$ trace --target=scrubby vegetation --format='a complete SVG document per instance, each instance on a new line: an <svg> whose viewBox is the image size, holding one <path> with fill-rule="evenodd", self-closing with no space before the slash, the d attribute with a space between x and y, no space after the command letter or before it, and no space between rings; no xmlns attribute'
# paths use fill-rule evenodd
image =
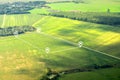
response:
<svg viewBox="0 0 120 80"><path fill-rule="evenodd" d="M30 26L16 26L14 27L10 27L4 28L0 28L0 36L5 36L16 35L21 34L27 32L31 32L36 30L34 27Z"/></svg>
<svg viewBox="0 0 120 80"><path fill-rule="evenodd" d="M35 8L37 8L35 7L39 8L43 7L46 3L45 1L32 1L34 2L31 1L29 2L18 2L10 3L0 4L0 14L23 14L30 13L27 11Z"/></svg>
<svg viewBox="0 0 120 80"><path fill-rule="evenodd" d="M54 71L52 71L49 67L47 70L46 76L45 74L41 80L59 80L59 78L66 74L76 73L81 72L90 72L101 69L111 68L114 67L119 68L120 66L116 64L109 64L100 66L95 64L91 65L93 66L89 66L82 68L76 69L66 70L58 72Z"/></svg>

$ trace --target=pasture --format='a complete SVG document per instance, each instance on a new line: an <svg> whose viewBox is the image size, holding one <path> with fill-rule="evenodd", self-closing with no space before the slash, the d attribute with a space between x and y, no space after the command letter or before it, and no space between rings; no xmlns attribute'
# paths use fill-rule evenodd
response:
<svg viewBox="0 0 120 80"><path fill-rule="evenodd" d="M49 3L45 5L51 8L45 8L47 7L43 8L33 9L29 11L30 13L35 14L47 14L51 12L58 11L70 11L77 12L75 11L88 12L107 12L109 8L110 12L120 12L120 5L119 7L120 1L118 0L104 0L106 1L98 0L93 0L95 1L91 0L81 0L84 2L82 3L67 2L61 2ZM67 0L70 1L72 0Z"/></svg>
<svg viewBox="0 0 120 80"><path fill-rule="evenodd" d="M46 72L46 68L48 67L52 69L53 70L58 71L70 69L75 68L79 68L93 65L94 64L100 65L111 64L119 63L119 60L109 57L99 53L84 49L85 48L78 48L78 47L63 41L58 39L55 39L44 34L36 33L36 32L34 33L29 33L21 35L20 34L17 38L15 37L10 37L4 38L0 40L0 48L1 46L0 53L0 64L1 62L0 69L1 73L0 74L0 79L4 80L8 79L11 80L15 79L16 80L20 80L21 78L27 80L39 80ZM47 46L48 47L50 48L50 52L48 53L47 54L45 50ZM6 43L7 41L7 45Z"/></svg>
<svg viewBox="0 0 120 80"><path fill-rule="evenodd" d="M119 49L120 45L120 28L118 27L111 26L105 25L103 25L91 23L80 21L67 19L65 18L60 18L48 16L41 19L32 25L38 28L41 28L42 31L48 34L50 34L54 36L60 37L64 39L66 39L72 42L79 43L77 42L82 41L84 42L84 46L90 47L96 50L104 52L112 55L119 56L120 56L120 54L118 53L120 53ZM48 26L49 24L49 28Z"/></svg>
<svg viewBox="0 0 120 80"><path fill-rule="evenodd" d="M0 24L2 25L4 23L3 27L17 26L31 25L37 21L38 20L40 20L38 19L43 17L41 15L27 14L21 14L19 15L8 15L4 17L2 14L0 17Z"/></svg>
<svg viewBox="0 0 120 80"><path fill-rule="evenodd" d="M74 20L64 18L60 18L48 16L35 15L31 14L27 15L28 14L24 15L6 15L4 28L5 27L12 26L31 25L40 30L40 32L34 31L36 32L28 32L24 34L18 35L19 36L0 37L0 79L3 80L21 80L21 78L24 80L40 80L44 74L45 75L47 72L47 68L50 68L55 71L67 70L75 68L78 68L95 65L93 64L100 65L115 64L119 64L120 60L118 59L113 58L95 51L89 50L82 47L81 48L76 45L71 44L69 41L73 42L77 44L79 41L83 41L85 46L98 50L102 51L115 56L119 57L119 49L118 51L119 45L119 34L120 28L111 26L102 25L90 23ZM115 46L110 49L108 48L110 47L105 47L113 44ZM4 18L0 18L1 23L3 19ZM115 75L119 75L117 71ZM48 50L46 52L46 49L50 49ZM95 47L98 46L100 47ZM116 52L113 51L115 50Z"/></svg>
<svg viewBox="0 0 120 80"><path fill-rule="evenodd" d="M120 2L119 1L107 0L104 1L100 0L93 0L95 1L89 0L86 1L82 0L85 2L83 3L75 3L71 2L67 3L69 2L65 3L52 3L47 5L50 6L52 10L68 11L76 11L76 10L84 12L107 12L107 9L110 9L112 13L113 12L120 12L120 5L119 7Z"/></svg>
<svg viewBox="0 0 120 80"><path fill-rule="evenodd" d="M114 67L110 68L102 69L97 69L90 72L83 72L73 73L65 75L62 75L59 80L81 80L79 79L86 80L119 80L120 78L119 74L120 72L119 63L120 65L120 29L119 25L117 26L112 26L93 23L81 21L73 20L65 18L61 18L50 16L38 15L41 14L46 14L48 15L52 10L52 12L57 11L70 11L74 12L78 11L85 12L107 12L109 8L111 13L114 12L120 12L120 5L119 7L120 1L118 0L83 0L83 3L66 2L60 3L62 2L54 2L57 1L62 1L60 0L45 0L49 2L53 2L55 3L46 4L47 7L40 8L36 8L32 10L28 11L32 14L22 14L0 15L0 28L3 28L17 26L22 26L27 25L35 27L37 30L33 32L26 32L26 33L14 36L0 37L0 80L41 80L43 76L45 76L48 71L47 69L49 68L52 70L57 72L67 70L90 67L94 67L94 65L102 66L105 65L113 65ZM79 42L83 43L82 47L79 46ZM118 65L118 67L116 67L114 65ZM3 2L2 0L3 4L6 0ZM65 1L69 1L71 0L67 0Z"/></svg>

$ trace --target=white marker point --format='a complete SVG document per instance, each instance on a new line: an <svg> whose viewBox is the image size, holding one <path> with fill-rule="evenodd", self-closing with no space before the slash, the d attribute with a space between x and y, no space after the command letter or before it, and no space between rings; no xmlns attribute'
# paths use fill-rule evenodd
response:
<svg viewBox="0 0 120 80"><path fill-rule="evenodd" d="M46 49L45 47L45 52L48 53L50 52L50 48L48 46Z"/></svg>
<svg viewBox="0 0 120 80"><path fill-rule="evenodd" d="M41 32L41 28L38 28L37 31L39 34Z"/></svg>
<svg viewBox="0 0 120 80"><path fill-rule="evenodd" d="M79 43L78 41L78 46L81 47L83 46L83 42L81 40Z"/></svg>

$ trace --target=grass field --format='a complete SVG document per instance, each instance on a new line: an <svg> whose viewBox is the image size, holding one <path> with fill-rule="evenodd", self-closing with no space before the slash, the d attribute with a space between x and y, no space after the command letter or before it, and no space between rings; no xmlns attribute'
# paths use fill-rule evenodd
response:
<svg viewBox="0 0 120 80"><path fill-rule="evenodd" d="M49 14L49 10L48 12L49 9L43 8L36 8L29 11L31 14Z"/></svg>
<svg viewBox="0 0 120 80"><path fill-rule="evenodd" d="M88 72L76 73L63 76L60 80L81 80L79 79L86 80L97 80L95 79L100 80L119 80L119 76L120 77L118 74L120 73L120 69L118 68L111 68L107 69L97 70L92 72Z"/></svg>
<svg viewBox="0 0 120 80"><path fill-rule="evenodd" d="M0 72L0 80L21 80L21 78L24 80L40 80L41 76L43 76L46 72L47 67L48 67L56 71L59 71L68 69L79 68L89 66L95 64L100 65L111 64L115 64L120 63L120 60L104 55L94 51L83 48L78 48L77 46L73 45L68 42L64 40L58 39L61 38L77 43L80 41L83 41L85 46L102 51L115 56L119 57L119 50L120 44L119 46L120 33L119 35L120 28L111 26L102 25L73 20L68 19L64 18L60 18L48 16L45 16L29 14L30 15L6 15L6 18L4 27L13 26L18 25L16 26L27 25L31 25L37 28L38 29L42 29L40 30L44 33L30 32L24 34L18 35L18 37L11 36L7 37L0 37ZM48 53L46 52L46 48L50 48L50 52ZM119 76L118 72L113 72L118 76ZM0 18L1 23L2 22L3 18ZM102 77L99 74L98 77ZM59 38L57 38L53 37L55 36ZM76 75L78 74L74 74L72 75ZM105 77L108 79L110 78ZM100 47L95 47L98 46ZM111 47L109 48L110 45Z"/></svg>
<svg viewBox="0 0 120 80"><path fill-rule="evenodd" d="M3 21L3 15L0 15L0 27L2 25Z"/></svg>
<svg viewBox="0 0 120 80"><path fill-rule="evenodd" d="M109 57L102 54L97 53L92 51L87 50L82 48L80 49L72 45L58 39L59 40L43 35L45 34L33 33L29 33L27 34L26 34L18 36L18 38L13 37L9 37L1 39L0 40L0 47L2 47L0 50L0 64L1 62L0 69L1 73L0 74L0 79L5 80L7 79L12 80L20 80L21 78L27 80L39 80L39 78L46 73L46 68L49 67L57 71L64 70L68 69L77 68L83 67L95 64L100 65L111 64L115 63L119 63L119 60L112 58ZM47 54L45 51L46 46L47 47L49 47L51 51ZM7 41L7 46L6 44ZM70 61L69 63L67 62Z"/></svg>
<svg viewBox="0 0 120 80"><path fill-rule="evenodd" d="M1 26L3 24L3 20L4 22L3 28L4 27L17 26L30 25L31 25L41 18L43 17L41 15L27 14L29 15L23 14L19 15L9 15L5 16L5 18L2 17L4 16L1 16L0 21ZM2 19L6 19L4 20Z"/></svg>
<svg viewBox="0 0 120 80"><path fill-rule="evenodd" d="M78 10L84 12L107 12L107 9L110 9L112 13L113 12L120 12L120 5L119 7L120 2L119 1L109 0L101 1L103 0L97 0L91 1L93 0L89 0L85 1L85 3L78 3L78 4L70 2L71 3L55 3L49 4L47 5L51 7L51 9L56 10L66 11L71 10Z"/></svg>
<svg viewBox="0 0 120 80"><path fill-rule="evenodd" d="M72 20L64 18L51 17L47 16L49 17L43 17L45 18L41 19L34 24L32 25L38 27L38 29L40 25L41 27L39 28L41 28L43 32L59 37L64 38L62 39L66 39L73 42L78 43L79 41L83 41L85 46L87 46L100 51L105 52L109 54L115 55L116 56L120 56L120 54L118 53L120 53L119 49L120 45L120 28L118 27L103 25L98 24L90 23L79 21ZM47 18L47 22L46 20ZM49 28L48 26L49 24ZM52 23L53 22L55 23Z"/></svg>
<svg viewBox="0 0 120 80"><path fill-rule="evenodd" d="M47 8L38 8L28 11L32 13L33 14L29 14L9 15L0 15L0 28L3 28L11 26L16 26L31 25L39 30L41 30L41 32L29 32L16 36L0 37L0 80L40 80L47 72L47 68L51 68L54 71L60 71L79 68L84 68L89 66L98 65L100 66L105 65L116 64L120 64L120 28L118 27L98 24L86 22L68 19L66 18L61 18L49 16L37 15L38 14L48 14L50 10L72 11L93 12L107 12L108 9L110 9L110 12L120 12L120 0L83 0L86 2L84 3L75 3L71 2L65 3L56 3L46 4L46 5L51 7L50 9ZM112 67L114 68L101 69L89 72L85 72L75 73L64 75L59 79L62 80L120 80L120 68ZM84 42L83 43L83 47L78 47L78 43L80 41ZM54 1L61 1L59 0L46 0L51 2ZM107 55L103 54L101 52L105 52L103 53L109 54ZM111 57L108 55L111 55L116 57ZM73 43L76 43L77 45L73 45ZM95 50L100 51L102 51L100 52L95 52L97 51Z"/></svg>
<svg viewBox="0 0 120 80"><path fill-rule="evenodd" d="M35 9L28 11L31 12L33 14L48 14L50 10L54 10L65 11L75 11L90 12L107 12L108 9L110 9L110 12L120 12L120 8L119 4L120 6L120 1L118 0L104 0L106 1L98 0L93 0L95 1L91 0L82 0L85 2L83 3L79 3L67 2L61 3L57 2L59 3L55 3L45 4L50 7L52 7L50 9L46 8L42 9Z"/></svg>

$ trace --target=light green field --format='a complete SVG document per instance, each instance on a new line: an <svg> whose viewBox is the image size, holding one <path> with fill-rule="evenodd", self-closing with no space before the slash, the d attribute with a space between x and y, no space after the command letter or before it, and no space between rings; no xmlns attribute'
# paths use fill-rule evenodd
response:
<svg viewBox="0 0 120 80"><path fill-rule="evenodd" d="M75 11L90 12L107 12L108 9L110 9L110 12L120 12L120 1L118 0L119 1L115 0L117 1L113 0L103 0L105 1L99 0L93 0L95 1L91 0L86 0L85 3L75 3L71 2L59 3L55 3L45 4L50 7L52 7L50 9L46 8L39 9L35 9L28 11L31 12L33 14L47 14L52 11L56 10L61 11Z"/></svg>
<svg viewBox="0 0 120 80"><path fill-rule="evenodd" d="M41 26L42 31L49 34L59 37L66 39L73 42L78 43L79 41L83 41L84 42L84 46L87 46L96 50L97 50L120 57L120 49L119 51L120 43L120 28L118 27L103 25L98 24L90 23L79 21L72 20L64 18L51 17L47 16L49 17L43 17L45 18L41 19L34 24L32 25L37 27Z"/></svg>
<svg viewBox="0 0 120 80"><path fill-rule="evenodd" d="M87 66L95 64L100 65L118 63L119 61L119 60L112 58L109 57L102 54L97 53L81 48L80 49L74 46L63 41L56 39L51 38L53 37L46 36L42 34L37 33L33 32L35 33L29 33L21 35L18 36L18 38L12 37L8 37L0 39L0 47L3 47L1 48L0 49L0 79L5 80L20 80L21 78L27 80L39 80L43 74L44 75L46 72L46 68L49 67L57 71L75 68L78 68ZM52 50L48 54L45 52L45 48L48 47ZM65 50L66 51L61 51L61 50ZM6 43L7 41L7 45Z"/></svg>
<svg viewBox="0 0 120 80"><path fill-rule="evenodd" d="M41 29L42 33L33 32L19 35L16 39L14 36L4 37L0 37L0 80L21 80L21 78L24 80L40 80L41 76L43 76L46 72L47 66L56 71L59 71L68 69L79 68L89 66L95 64L99 65L112 64L116 64L120 62L119 60L110 57L91 50L88 50L84 48L79 48L63 40L49 36L50 35L51 35L66 39L76 43L80 40L84 42L84 45L95 49L96 49L97 44L98 45L102 46L97 49L102 51L101 47L105 47L104 48L107 53L107 49L106 45L109 46L118 42L119 43L119 28L113 28L112 26L108 26L89 23L82 22L80 21L76 21L64 18L60 18L48 16L44 16L38 15L32 17L32 15L8 15L6 16L7 20L8 21L5 21L6 28L8 24L9 25L11 26L18 25L23 25L26 23L35 27L38 29L42 28ZM112 52L107 54L118 55L119 57L119 49L116 49L120 46L118 43L118 47L116 47L117 44L109 50ZM50 53L46 53L45 48L46 48L49 47L50 49ZM118 53L114 52L111 51L114 50L118 50ZM110 41L109 43L106 43L106 41ZM116 75L119 72L115 72ZM111 39L112 37L112 41L108 40ZM106 37L110 37L111 38L106 38Z"/></svg>
<svg viewBox="0 0 120 80"><path fill-rule="evenodd" d="M43 17L41 15L27 14L29 15L23 14L21 15L8 15L6 16L4 21L4 26L3 27L17 26L30 25L31 25L41 18ZM0 24L2 24L3 22L3 16L1 16L0 20Z"/></svg>
<svg viewBox="0 0 120 80"><path fill-rule="evenodd" d="M63 11L74 10L72 11L78 10L84 12L107 12L107 9L110 9L112 13L113 12L120 12L120 4L119 6L120 2L118 1L111 0L107 0L101 1L103 0L89 0L85 1L85 3L76 3L78 4L74 3L70 2L71 3L55 3L49 4L47 5L51 7L51 9L55 10L59 10Z"/></svg>
<svg viewBox="0 0 120 80"><path fill-rule="evenodd" d="M62 2L58 3L60 2L56 3L45 4L51 8L47 9L49 8L44 8L40 9L42 8L38 9L40 8L33 9L28 12L31 12L33 14L47 14L51 12L51 11L54 12L55 10L60 11L75 11L90 12L107 12L109 8L110 10L110 12L120 12L120 0L103 0L105 1L101 0L81 0L85 2L84 3L80 3L66 2L60 3ZM52 2L56 1L56 0L49 0L47 0L51 2L54 1ZM67 1L71 1L73 0L69 0ZM57 2L58 1L59 1L61 0L57 0Z"/></svg>
<svg viewBox="0 0 120 80"><path fill-rule="evenodd" d="M0 15L0 27L2 25L3 21L3 15Z"/></svg>
<svg viewBox="0 0 120 80"><path fill-rule="evenodd" d="M51 17L47 16L35 15L7 15L5 19L6 19L4 24L5 24L6 27L10 26L14 26L31 25L39 28L41 27L43 32L56 36L61 37L63 38L71 41L77 43L80 41L83 41L85 46L87 46L100 51L117 56L119 56L120 51L118 50L120 46L120 29L119 27L115 27L111 26L103 25L96 24L83 22L82 21L72 20L64 18ZM2 22L3 19L1 17L0 21Z"/></svg>
<svg viewBox="0 0 120 80"><path fill-rule="evenodd" d="M42 8L36 8L29 11L31 14L48 14L50 12L48 10L50 9Z"/></svg>
<svg viewBox="0 0 120 80"><path fill-rule="evenodd" d="M88 72L84 72L78 73L70 74L63 76L61 76L63 77L59 79L61 80L78 80L82 79L83 80L97 80L95 79L100 80L119 80L120 75L119 77L120 69L118 68L109 68L109 69L95 70L97 71Z"/></svg>
<svg viewBox="0 0 120 80"><path fill-rule="evenodd" d="M85 22L63 18L60 18L48 16L36 15L37 14L49 14L48 10L54 10L69 11L76 10L84 12L107 12L108 7L109 8L111 12L120 12L120 5L119 7L120 1L118 0L103 0L105 1L97 0L86 0L85 3L80 3L76 4L71 2L67 3L56 3L48 4L46 5L51 7L51 9L41 8L43 9L34 9L30 11L33 14L25 15L27 14L17 15L6 15L4 20L2 15L0 15L0 25L3 25L3 27L16 26L31 25L42 31L44 33L30 32L19 35L17 38L13 36L5 37L0 37L0 80L40 80L42 76L46 74L47 70L48 67L55 71L67 70L75 68L79 68L89 66L96 64L100 66L102 65L113 64L120 64L120 60L107 56L98 52L92 51L96 50L104 52L107 54L114 55L112 56L120 57L120 28L118 27L103 25ZM110 68L108 69L98 70L90 72L77 73L65 75L59 80L97 80L118 80L120 79L119 72L120 74L120 69L116 68ZM83 48L79 48L71 44L64 40L72 41L70 42L78 43L79 41L83 41L84 45L84 46L94 49L90 50ZM46 54L46 47L50 48L50 52ZM58 38L66 39L62 40ZM53 35L51 36L48 35ZM3 24L4 21L4 25Z"/></svg>

